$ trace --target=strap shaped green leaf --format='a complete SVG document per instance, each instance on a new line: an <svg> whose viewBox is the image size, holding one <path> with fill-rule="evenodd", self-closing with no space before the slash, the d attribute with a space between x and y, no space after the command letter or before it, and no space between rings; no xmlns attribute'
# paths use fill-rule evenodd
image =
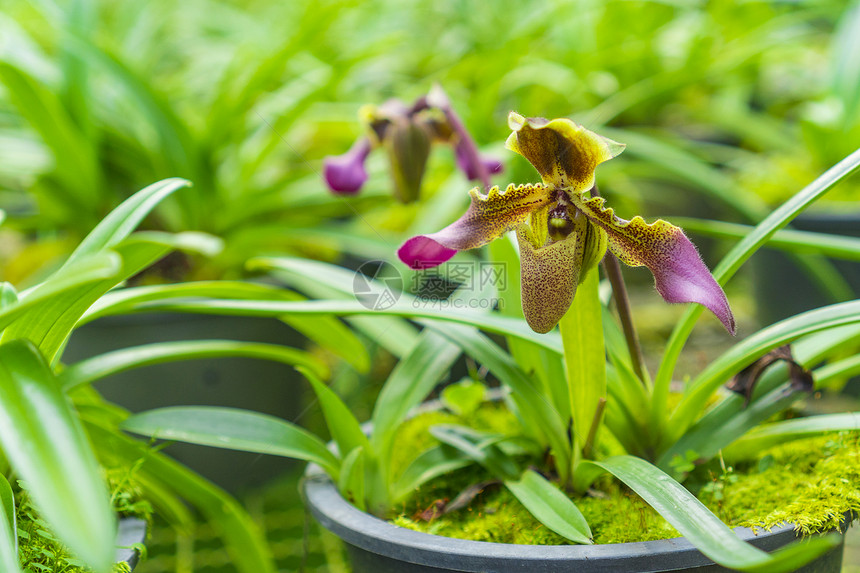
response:
<svg viewBox="0 0 860 573"><path fill-rule="evenodd" d="M518 481L506 480L505 485L532 515L551 530L576 543L583 544L592 544L592 532L587 522L579 509L571 499L545 478L533 470L527 470Z"/></svg>
<svg viewBox="0 0 860 573"><path fill-rule="evenodd" d="M116 523L95 455L76 415L44 359L33 345L25 341L18 340L0 345L0 429L0 445L16 473L28 483L29 492L43 515L59 538L85 562L98 572L109 571L113 560Z"/></svg>
<svg viewBox="0 0 860 573"><path fill-rule="evenodd" d="M18 546L15 504L11 486L4 476L0 474L0 566L2 570L11 573L20 573L18 557Z"/></svg>
<svg viewBox="0 0 860 573"><path fill-rule="evenodd" d="M83 384L88 384L111 375L131 369L168 362L182 360L236 356L271 360L288 364L306 366L319 375L326 375L328 371L326 365L309 353L278 345L227 340L199 340L155 343L126 348L104 353L68 366L59 376L62 387L67 391Z"/></svg>
<svg viewBox="0 0 860 573"><path fill-rule="evenodd" d="M706 556L722 566L743 571L765 573L781 573L794 571L839 544L839 536L823 536L792 544L772 554L767 553L739 539L731 529L723 523L682 485L653 465L644 460L631 456L616 456L600 462L585 461L582 465L592 465L612 474L635 492L658 512L690 542Z"/></svg>
<svg viewBox="0 0 860 573"><path fill-rule="evenodd" d="M150 410L131 416L120 425L122 429L150 437L243 451L283 456L318 463L335 481L339 476L340 463L321 439L300 427L275 417L255 412L232 408L200 406L177 406Z"/></svg>

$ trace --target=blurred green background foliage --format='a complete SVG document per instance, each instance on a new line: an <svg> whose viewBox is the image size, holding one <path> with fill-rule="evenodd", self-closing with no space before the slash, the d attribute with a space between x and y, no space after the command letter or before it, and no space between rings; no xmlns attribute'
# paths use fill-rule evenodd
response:
<svg viewBox="0 0 860 573"><path fill-rule="evenodd" d="M368 163L370 180L358 196L332 196L320 177L324 156L345 152L360 133L359 107L395 97L408 102L441 84L481 149L502 159L507 170L497 183L535 181L528 162L503 149L509 110L528 116L567 117L629 146L623 155L598 170L600 185L619 215L684 216L754 223L860 144L860 0L548 0L540 3L511 0L276 0L218 1L3 0L0 12L0 206L8 217L0 231L0 278L24 287L47 275L103 216L136 190L165 177L187 177L195 186L165 201L144 223L145 228L173 231L201 230L223 238L226 249L214 258L190 256L161 267L157 281L246 277L245 262L253 257L289 254L340 262L376 258L396 262L395 249L405 237L443 227L464 212L471 184L457 169L450 148L431 155L420 201L406 206L393 200L385 157L374 154ZM281 546L293 569L303 533L297 495L281 509L291 514ZM855 176L837 188L821 210L860 212L860 184ZM373 400L352 371L337 383L364 408ZM311 548L339 555L325 537ZM642 313L657 331L665 325L646 308ZM278 502L294 494L294 476ZM322 559L318 554L307 563L325 570ZM710 265L709 249L720 245L700 244ZM646 329L642 340L662 340ZM154 546L168 546L161 531Z"/></svg>
<svg viewBox="0 0 860 573"><path fill-rule="evenodd" d="M839 1L577 1L526 3L513 1L225 2L198 0L186 2L8 1L0 20L0 203L20 230L40 241L10 242L4 257L15 260L15 245L28 253L5 270L11 280L24 282L38 262L55 257L130 192L160 178L179 175L195 182L194 190L165 204L148 224L151 228L204 230L227 239L227 250L216 260L189 268L191 276L236 276L249 256L285 251L331 259L341 252L382 257L407 233L437 227L462 209L470 184L453 171L453 153L433 154L421 204L392 206L383 158L372 158L370 184L357 198L330 197L319 179L322 157L344 151L361 129L356 117L360 105L397 97L408 101L426 92L434 82L441 84L480 146L504 159L510 181L533 180L528 164L502 149L508 112L573 119L630 145L620 160L601 168L601 180L621 214L643 208L647 214L704 214L751 222L854 148L860 129L859 4ZM834 193L845 201L856 196L856 186L845 185Z"/></svg>

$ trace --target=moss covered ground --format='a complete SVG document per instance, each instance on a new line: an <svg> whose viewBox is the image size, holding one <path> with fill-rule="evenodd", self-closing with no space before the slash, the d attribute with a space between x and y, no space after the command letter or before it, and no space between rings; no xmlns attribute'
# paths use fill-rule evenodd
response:
<svg viewBox="0 0 860 573"><path fill-rule="evenodd" d="M828 436L765 451L748 467L722 470L719 464L705 472L699 484L699 494L710 508L730 524L766 526L776 522L793 507L807 507L810 493L820 483L835 485L819 501L817 513L805 513L810 524L821 519L835 519L840 507L857 503L856 492L842 487L851 482L857 487L858 450L857 435ZM348 573L350 569L341 542L316 524L302 506L298 490L302 468L298 468L268 486L240 496L241 502L266 534L279 571L310 573ZM438 534L452 534L462 528L474 539L528 543L566 543L536 522L498 486L489 486L474 502L458 513L428 522L417 519L418 514L439 499L450 499L467 486L488 478L475 469L464 470L453 479L435 482L398 508L397 524ZM235 568L215 529L204 523L194 533L193 546L186 546L171 528L156 518L148 545L148 558L141 563L135 573L155 573L192 570L196 573L235 573ZM580 505L600 542L657 539L675 536L676 532L646 504L632 494L606 480L598 485L605 491L615 491L618 495L606 498L590 497L580 501ZM394 466L403 468L417 451L434 443L426 429L429 425L464 421L448 412L432 412L410 422L400 433ZM490 409L481 409L475 419L480 426L501 432L513 430L515 421ZM860 573L860 528L854 527L849 535L843 573ZM797 470L797 475L776 479L781 464ZM771 502L761 496L762 482L769 483ZM818 474L818 482L809 481L812 474ZM789 503L782 503L788 492Z"/></svg>
<svg viewBox="0 0 860 573"><path fill-rule="evenodd" d="M793 523L804 533L822 532L840 526L847 511L860 511L860 433L840 433L797 441L760 452L757 459L733 468L717 462L699 470L688 481L699 499L729 525L768 529L782 523ZM547 529L531 516L503 486L494 484L486 487L466 508L440 516L434 510L473 484L489 481L493 478L479 468L468 468L424 486L397 509L399 514L391 521L401 526L429 533L475 540L523 544L567 544L566 540ZM675 537L679 534L648 505L618 483L605 478L597 483L588 496L577 498L576 502L591 526L595 543L614 543L653 540ZM400 434L397 448L403 459L395 460L395 467L405 467L412 452L428 446L432 439L426 430L430 425L462 421L450 414L434 412L412 420ZM479 426L498 431L517 423L505 410L482 409L477 421Z"/></svg>

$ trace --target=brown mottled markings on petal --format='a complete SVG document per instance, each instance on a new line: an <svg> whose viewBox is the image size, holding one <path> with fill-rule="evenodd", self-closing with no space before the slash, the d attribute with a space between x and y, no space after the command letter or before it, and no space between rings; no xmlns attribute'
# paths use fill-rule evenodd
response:
<svg viewBox="0 0 860 573"><path fill-rule="evenodd" d="M564 136L561 132L554 132L556 137L556 161L559 174L576 187L590 186L594 178L594 172L599 162L598 154L595 153L594 144L583 130L577 137Z"/></svg>
<svg viewBox="0 0 860 573"><path fill-rule="evenodd" d="M582 217L575 220L575 229L565 238L537 248L535 237L526 225L517 226L517 235L520 248L522 301L523 313L529 325L535 332L544 333L551 331L568 310L573 300L580 277L583 272L582 265L589 232L595 232L588 220Z"/></svg>
<svg viewBox="0 0 860 573"><path fill-rule="evenodd" d="M471 204L465 215L451 226L468 231L467 238L455 247L461 250L479 247L500 236L517 225L525 221L530 213L552 202L553 198L548 187L541 184L528 184L516 186L510 183L503 193L497 185L490 189L486 195L481 195L477 187L470 192Z"/></svg>
<svg viewBox="0 0 860 573"><path fill-rule="evenodd" d="M538 205L544 205L550 201L549 190L546 186L538 184L513 185L509 184L503 193L497 185L490 189L487 195L481 196L476 187L472 192L472 203L476 209L489 216L497 216L501 217L515 215L521 212L530 212Z"/></svg>
<svg viewBox="0 0 860 573"><path fill-rule="evenodd" d="M523 313L529 325L536 333L548 333L558 322L568 309L573 299L579 279L579 261L581 254L580 243L575 232L563 240L535 250L528 235L527 227L517 227L517 236L520 247L521 263L521 281Z"/></svg>
<svg viewBox="0 0 860 573"><path fill-rule="evenodd" d="M593 186L595 169L601 163L615 156L624 149L623 145L603 137L565 118L556 119L549 121L532 118L524 118L512 112L509 121L513 132L506 142L508 148L524 156L540 174L545 183L577 192L586 190Z"/></svg>
<svg viewBox="0 0 860 573"><path fill-rule="evenodd" d="M623 262L629 266L649 266L670 253L678 236L683 233L681 229L661 219L649 224L639 215L628 221L616 216L612 207L605 207L605 199L598 197L585 199L583 193L572 197L573 202L593 223L607 232L610 238L610 250ZM611 238L619 236L624 237L626 243L624 247Z"/></svg>
<svg viewBox="0 0 860 573"><path fill-rule="evenodd" d="M647 266L654 276L656 289L667 302L696 302L710 309L731 334L735 331L734 319L725 293L713 277L692 242L686 237L681 229L661 219L649 224L639 215L628 221L615 217L613 209L604 207L604 200L598 197L587 199L584 194L570 194L571 202L596 226L603 229L608 235L609 249L623 262L631 266Z"/></svg>
<svg viewBox="0 0 860 573"><path fill-rule="evenodd" d="M520 146L522 150L522 155L528 159L543 178L551 177L555 172L557 165L556 159L559 147L556 134L550 130L534 129L525 126L517 135Z"/></svg>

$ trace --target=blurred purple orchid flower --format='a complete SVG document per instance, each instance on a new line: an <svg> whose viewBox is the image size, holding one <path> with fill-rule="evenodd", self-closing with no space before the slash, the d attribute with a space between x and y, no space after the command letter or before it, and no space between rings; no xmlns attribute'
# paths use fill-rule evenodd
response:
<svg viewBox="0 0 860 573"><path fill-rule="evenodd" d="M324 159L324 180L333 193L356 194L368 178L364 164L370 152L377 147L385 148L389 156L396 198L405 203L415 201L418 197L432 143L440 142L452 145L455 151L457 165L466 175L468 179L481 181L485 189L491 185L490 176L504 170L500 160L480 155L474 141L453 109L447 96L439 86L434 86L428 94L417 99L410 107L395 98L379 106L367 106L361 109L362 122L366 125L367 134L360 137L346 153L338 156L329 156Z"/></svg>
<svg viewBox="0 0 860 573"><path fill-rule="evenodd" d="M335 192L345 194L353 194L358 192L368 177L364 163L372 148L370 142L367 138L362 137L355 142L348 152L338 156L329 156L324 159L324 175L327 185Z"/></svg>
<svg viewBox="0 0 860 573"><path fill-rule="evenodd" d="M399 258L413 269L429 268L448 261L457 251L481 247L511 230L516 230L520 251L523 313L532 330L543 333L551 330L568 310L580 281L603 257L607 249L629 266L647 266L654 276L657 290L668 303L697 302L713 312L729 332L734 333L735 323L726 296L701 259L695 247L678 227L662 220L649 224L638 216L629 221L617 217L601 197L592 195L596 166L622 153L625 146L588 130L567 119L526 118L511 111L509 122L512 132L506 143L507 148L525 157L541 175L543 183L491 188L484 196L477 187L471 191L471 206L460 219L436 233L411 237L398 250Z"/></svg>

